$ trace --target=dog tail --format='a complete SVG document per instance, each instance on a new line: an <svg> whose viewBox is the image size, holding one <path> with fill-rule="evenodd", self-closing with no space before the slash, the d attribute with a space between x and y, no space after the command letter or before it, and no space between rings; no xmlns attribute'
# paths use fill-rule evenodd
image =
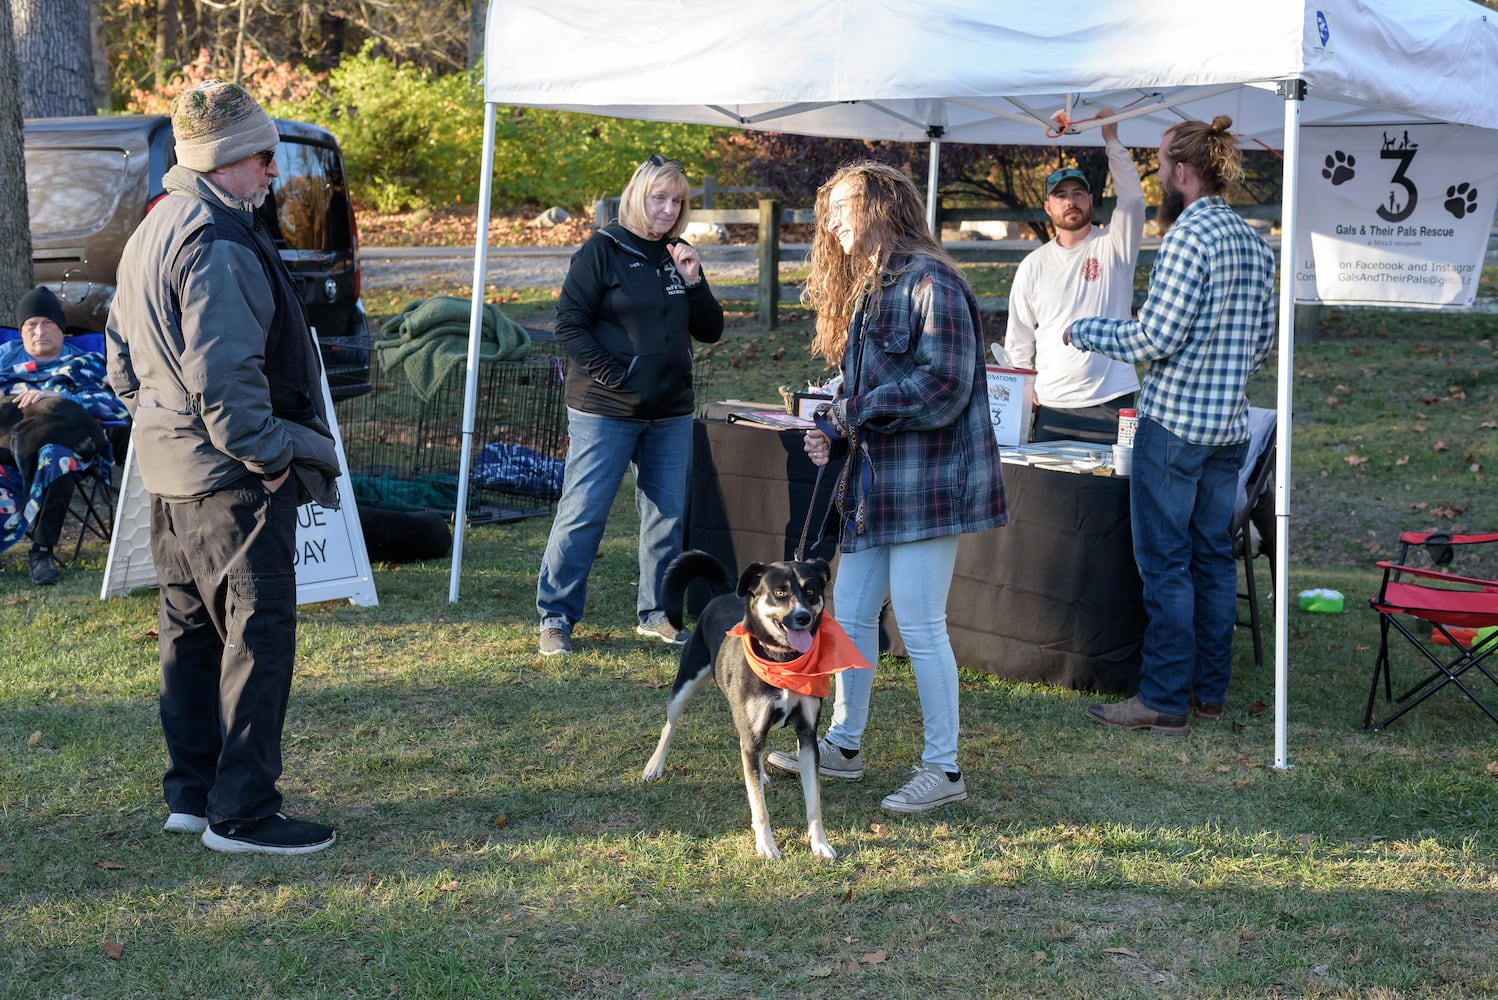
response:
<svg viewBox="0 0 1498 1000"><path fill-rule="evenodd" d="M673 560L668 566L664 580L662 596L667 618L675 628L682 629L684 620L684 609L687 592L693 583L701 581L709 588L712 597L735 592L736 583L727 570L715 557L701 550L687 550Z"/></svg>

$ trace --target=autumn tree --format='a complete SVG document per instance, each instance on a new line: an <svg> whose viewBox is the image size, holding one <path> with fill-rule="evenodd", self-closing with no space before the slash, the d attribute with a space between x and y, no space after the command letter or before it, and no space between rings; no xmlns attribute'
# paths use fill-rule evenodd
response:
<svg viewBox="0 0 1498 1000"><path fill-rule="evenodd" d="M0 316L9 324L19 300L30 289L33 280L24 163L22 152L22 116L11 4L0 2Z"/></svg>

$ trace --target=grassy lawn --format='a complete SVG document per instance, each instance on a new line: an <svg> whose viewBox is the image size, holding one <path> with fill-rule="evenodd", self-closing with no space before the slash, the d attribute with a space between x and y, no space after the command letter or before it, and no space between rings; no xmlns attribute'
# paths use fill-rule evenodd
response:
<svg viewBox="0 0 1498 1000"><path fill-rule="evenodd" d="M1498 386L1493 317L1330 311L1319 339L1296 345L1290 589L1333 587L1347 595L1343 615L1290 614L1289 771L1272 769L1272 667L1254 668L1247 636L1240 636L1226 721L1176 741L1104 731L1082 719L1090 694L962 674L962 758L971 800L923 818L886 817L877 806L919 756L919 704L906 663L881 664L860 783L827 783L823 799L835 863L809 855L798 783L776 780L767 793L784 860L756 858L726 704L709 690L692 703L661 782L638 781L661 724L674 655L633 635L634 514L625 488L594 573L576 655L557 662L536 656L535 584L547 519L469 529L460 602L447 602L447 562L376 566L377 609L332 602L305 607L285 745L287 811L337 825L340 842L318 856L282 860L214 855L189 838L162 834L154 592L97 601L105 550L95 544L56 588L31 588L21 547L6 552L0 575L0 998L663 997L1478 997L1498 995L1498 728L1448 689L1384 733L1360 731L1378 628L1365 602L1399 529L1498 528ZM704 350L715 398L773 399L774 386L819 374L806 354L807 318L791 309L784 329L768 334L738 311L725 342ZM546 322L546 290L502 300L524 321ZM1252 387L1256 403L1274 405L1274 362Z"/></svg>

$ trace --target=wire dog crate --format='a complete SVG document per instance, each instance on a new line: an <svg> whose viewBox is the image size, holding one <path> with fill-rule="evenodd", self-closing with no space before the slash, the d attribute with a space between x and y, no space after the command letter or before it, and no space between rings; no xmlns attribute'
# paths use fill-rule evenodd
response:
<svg viewBox="0 0 1498 1000"><path fill-rule="evenodd" d="M567 442L566 415L562 378L564 362L554 342L537 340L524 360L486 363L480 366L469 483L467 521L471 524L511 521L547 513L560 495ZM338 402L336 412L358 501L379 505L456 511L462 442L462 424L466 370L457 366L424 401L401 371L381 371L377 351L371 353L373 391Z"/></svg>

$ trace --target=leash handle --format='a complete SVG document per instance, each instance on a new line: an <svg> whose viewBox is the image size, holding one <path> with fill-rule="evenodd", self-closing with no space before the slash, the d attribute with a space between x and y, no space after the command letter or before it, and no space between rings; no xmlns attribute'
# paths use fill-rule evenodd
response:
<svg viewBox="0 0 1498 1000"><path fill-rule="evenodd" d="M826 467L826 464L818 466L817 473L808 505L808 509L799 541L794 553L794 560L798 562L803 561L806 540L815 509L816 500Z"/></svg>

